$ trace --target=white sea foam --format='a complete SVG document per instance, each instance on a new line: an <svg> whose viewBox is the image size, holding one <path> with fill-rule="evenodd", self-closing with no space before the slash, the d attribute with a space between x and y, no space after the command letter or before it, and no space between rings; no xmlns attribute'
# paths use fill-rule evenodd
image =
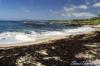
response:
<svg viewBox="0 0 100 66"><path fill-rule="evenodd" d="M94 31L94 29L90 27L80 27L76 29L65 29L61 31L50 31L44 32L38 33L40 32L31 31L30 33L20 32L6 32L0 33L0 44L4 44L15 43L25 42L29 41L33 41L44 38L49 36L60 35L75 35L84 33L92 31Z"/></svg>
<svg viewBox="0 0 100 66"><path fill-rule="evenodd" d="M64 30L65 33L67 33L67 35L74 35L81 34L93 31L95 31L95 29L91 27L85 26L83 27L79 27L76 29L72 29Z"/></svg>

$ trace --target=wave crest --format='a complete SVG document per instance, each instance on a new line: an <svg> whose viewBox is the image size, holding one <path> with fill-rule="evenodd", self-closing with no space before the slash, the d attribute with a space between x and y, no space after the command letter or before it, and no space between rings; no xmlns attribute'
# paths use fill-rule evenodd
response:
<svg viewBox="0 0 100 66"><path fill-rule="evenodd" d="M0 33L0 45L2 43L6 44L13 43L25 42L30 41L35 41L35 40L44 38L49 36L60 35L75 35L84 33L92 31L94 31L94 29L90 27L80 27L76 29L65 29L61 31L53 31L41 32L37 32L33 31L29 32L4 32Z"/></svg>

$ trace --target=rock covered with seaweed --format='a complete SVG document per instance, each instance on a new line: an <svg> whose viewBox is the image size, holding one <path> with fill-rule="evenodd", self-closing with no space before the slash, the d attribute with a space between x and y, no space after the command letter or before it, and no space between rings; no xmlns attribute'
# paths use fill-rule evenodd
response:
<svg viewBox="0 0 100 66"><path fill-rule="evenodd" d="M72 65L70 64L74 61L81 62L89 60L93 60L100 59L100 50L99 52L100 44L100 32L98 31L95 32L90 34L84 34L72 36L71 35L69 39L67 38L61 39L54 41L51 42L47 44L48 43L44 43L37 45L31 45L27 46L13 47L8 48L4 49L6 48L1 48L0 51L0 65L3 66L63 66Z"/></svg>

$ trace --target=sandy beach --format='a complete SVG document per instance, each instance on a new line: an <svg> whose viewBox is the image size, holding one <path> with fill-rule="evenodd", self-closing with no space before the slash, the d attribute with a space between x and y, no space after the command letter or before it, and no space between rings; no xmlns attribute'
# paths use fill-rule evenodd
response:
<svg viewBox="0 0 100 66"><path fill-rule="evenodd" d="M0 0L0 66L100 66L100 0Z"/></svg>
<svg viewBox="0 0 100 66"><path fill-rule="evenodd" d="M60 35L58 34L58 35L52 35L47 37L39 38L37 40L34 41L20 42L20 43L11 43L11 44L0 44L0 48L11 48L11 47L17 47L18 46L38 45L43 43L49 43L53 41L60 40L60 39L65 39L65 38L68 38L69 40L70 36L82 35L82 34L91 34L91 33L94 33L97 28L96 27L91 28L91 30L88 29L88 28L86 29L86 26L84 26L84 28L82 26L83 30L79 28L80 30L77 31L77 30L74 29L74 31L72 32L72 34L62 34L62 35L61 34ZM84 29L85 28L85 29Z"/></svg>
<svg viewBox="0 0 100 66"><path fill-rule="evenodd" d="M33 42L28 42L22 43L11 45L1 45L0 54L0 65L3 66L22 66L26 65L30 66L28 65L44 66L49 66L47 65L51 66L55 65L56 66L71 66L71 65L74 61L82 63L83 62L88 61L92 61L87 63L91 63L93 64L98 63L97 59L98 61L100 58L99 47L100 49L100 31L94 31L92 32L86 32L85 34L71 35L66 38L66 36L65 35L61 36L53 36Z"/></svg>
<svg viewBox="0 0 100 66"><path fill-rule="evenodd" d="M50 36L46 38L42 39L39 39L35 41L24 42L20 43L10 44L0 44L0 48L5 48L3 49L15 47L22 46L35 45L39 45L44 43L48 43L46 44L51 43L54 41L56 41L62 39L66 39L64 38L69 39L70 37L71 36L76 36L74 35L69 35L69 36L63 35L59 36L61 35L57 35L53 36ZM93 32L86 32L88 33L83 33L85 34L89 34ZM83 34L78 34L81 35Z"/></svg>
<svg viewBox="0 0 100 66"><path fill-rule="evenodd" d="M42 39L39 39L35 41L24 42L20 43L12 44L0 44L0 48L6 48L9 47L7 48L12 47L22 46L33 45L38 45L44 43L50 43L50 42L62 39L67 38L65 35L60 35L62 36L56 35L54 36L50 36L46 38Z"/></svg>
<svg viewBox="0 0 100 66"><path fill-rule="evenodd" d="M79 34L79 33L75 35L76 34L72 35L58 35L47 37L43 39L40 39L36 41L20 43L16 44L2 45L0 45L0 65L3 66L22 66L26 65L31 66L29 65L44 66L49 66L47 65L51 66L55 65L56 66L72 66L74 61L77 62L81 62L79 63L85 62L87 62L82 65L86 65L88 62L88 64L92 64L93 65L97 63L98 64L100 57L99 49L100 47L100 31L96 31L97 30L93 31L86 31L84 34L84 32Z"/></svg>

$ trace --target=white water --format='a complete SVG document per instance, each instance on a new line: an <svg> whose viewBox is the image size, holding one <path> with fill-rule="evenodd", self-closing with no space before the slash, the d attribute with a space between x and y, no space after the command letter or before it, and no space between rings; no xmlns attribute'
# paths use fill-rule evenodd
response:
<svg viewBox="0 0 100 66"><path fill-rule="evenodd" d="M76 29L65 29L61 31L49 31L40 33L33 31L32 32L28 34L23 32L6 32L0 33L0 44L5 44L18 43L22 42L33 41L47 37L55 35L73 35L82 34L88 32L94 31L94 29L90 27L80 27Z"/></svg>

